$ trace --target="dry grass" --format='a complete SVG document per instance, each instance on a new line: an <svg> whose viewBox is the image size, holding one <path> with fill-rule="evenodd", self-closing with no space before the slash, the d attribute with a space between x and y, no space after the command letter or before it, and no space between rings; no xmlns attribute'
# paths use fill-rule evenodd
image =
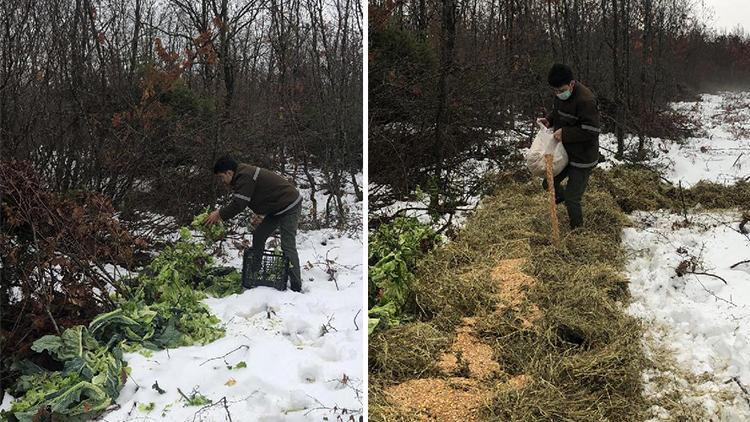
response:
<svg viewBox="0 0 750 422"><path fill-rule="evenodd" d="M586 226L573 232L566 229L567 216L563 208L559 210L563 241L559 247L551 246L547 199L536 183L507 182L483 200L482 206L467 222L456 240L431 254L420 263L410 307L420 322L389 330L370 339L370 367L371 378L370 417L375 421L434 420L442 405L433 398L442 395L469 403L462 420L491 420L620 421L643 420L652 404L643 399L643 372L655 365L645 357L642 345L643 330L640 321L623 312L629 298L626 278L622 273L626 258L620 246L622 229L629 223L623 211L680 208L682 203L729 207L740 206L750 195L748 183L725 189L703 184L682 192L662 181L655 172L623 167L607 172L596 171L584 200ZM483 373L459 361L458 350L462 361L487 361L489 349L496 369ZM462 375L471 381L484 377L483 389L458 388L455 375ZM403 401L417 393L407 388L420 389L423 407ZM469 350L481 350L480 357L464 353Z"/></svg>
<svg viewBox="0 0 750 422"><path fill-rule="evenodd" d="M597 169L591 178L591 187L607 192L617 203L624 212L630 212L638 210L649 211L661 209L679 210L700 206L704 208L719 209L734 208L747 209L750 195L750 180L741 181L729 186L708 182L700 182L688 189L682 189L669 183L660 177L659 173L641 166L619 166L607 171Z"/></svg>
<svg viewBox="0 0 750 422"><path fill-rule="evenodd" d="M438 329L432 323L414 322L395 327L376 334L369 339L370 372L381 378L393 382L433 375L438 373L437 363L440 355L450 345L451 335Z"/></svg>
<svg viewBox="0 0 750 422"><path fill-rule="evenodd" d="M409 413L415 421L479 421L487 419L484 411L493 401L495 388L507 391L524 388L530 384L530 377L523 375L511 377L503 371L496 359L495 349L478 337L476 326L482 319L478 317L464 317L455 331L454 341L440 358L438 365L441 373L432 378L411 379L401 383L386 386L381 397L386 400L389 408L400 414ZM496 289L494 314L502 313L507 309L518 311L526 310L523 325L530 328L540 316L538 308L533 304L527 307L526 295L534 283L534 279L520 271L525 259L500 260L490 273ZM383 411L377 415L385 415L389 410L380 404L375 406Z"/></svg>

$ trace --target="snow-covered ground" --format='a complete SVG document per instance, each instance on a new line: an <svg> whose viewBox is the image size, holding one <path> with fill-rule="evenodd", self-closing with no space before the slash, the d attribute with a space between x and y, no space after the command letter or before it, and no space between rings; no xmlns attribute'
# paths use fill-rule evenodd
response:
<svg viewBox="0 0 750 422"><path fill-rule="evenodd" d="M691 121L698 122L701 128L699 135L679 142L666 139L652 138L648 140L648 146L657 152L657 156L649 162L656 167L665 170L665 176L676 184L681 181L683 186L689 187L701 180L730 184L741 178L750 177L750 92L734 93L725 92L718 94L705 94L700 97L700 101L674 103L672 108L687 115ZM602 167L619 163L608 151L616 151L616 137L612 134L605 134L600 137L600 143L609 162ZM637 147L638 139L630 136L625 142L625 150L633 150Z"/></svg>
<svg viewBox="0 0 750 422"><path fill-rule="evenodd" d="M363 372L365 324L363 305L363 243L358 233L346 235L331 229L298 232L297 243L302 268L303 294L262 287L248 290L241 294L203 300L226 328L226 336L208 345L187 347L155 353L148 358L139 354L127 354L126 359L133 370L117 401L120 409L102 417L105 421L156 420L183 421L225 421L229 412L233 421L306 421L337 420L337 415L343 415L343 420L362 413L364 400ZM177 388L188 395L195 389L216 403L226 397L227 408L220 404L203 409L199 406L185 407ZM345 199L352 219L361 219L362 205L350 193ZM242 260L239 250L230 249L220 264L241 268ZM300 189L304 199L303 214L310 215L309 190ZM327 196L318 191L318 216L323 215ZM153 403L153 411L140 411L137 405ZM159 394L152 386L156 381L167 393ZM236 368L239 362L245 362L246 368Z"/></svg>
<svg viewBox="0 0 750 422"><path fill-rule="evenodd" d="M279 421L348 421L353 414L355 421L363 412L364 400L363 369L366 326L363 305L363 247L361 233L350 229L343 233L333 229L298 231L297 244L302 268L303 292L281 291L264 287L246 290L242 294L204 300L226 329L225 337L207 345L186 347L155 352L148 357L137 353L127 353L124 357L132 371L117 400L119 408L103 415L98 420L113 422L132 421L229 421ZM241 268L242 260L240 251L227 244L228 249L217 265ZM178 390L189 396L195 390L212 401L213 405L187 407ZM362 204L350 193L345 197L350 219L362 219ZM323 216L327 197L322 191L317 193L318 215ZM309 190L300 189L303 195L303 215L310 215ZM6 394L0 409L9 409L13 398ZM161 394L153 387L155 383L166 392Z"/></svg>
<svg viewBox="0 0 750 422"><path fill-rule="evenodd" d="M644 374L648 398L668 397L671 391L681 395L681 406L702 408L710 420L743 421L750 420L750 282L750 264L737 264L750 258L750 235L741 233L739 213L733 210L710 212L696 210L688 214L688 225L683 216L667 212L635 213L631 216L633 226L624 230L623 241L632 258L627 267L633 301L628 311L643 320L646 331L645 347L648 355L658 361L657 368ZM660 152L654 161L668 164L666 176L671 182L690 186L702 180L731 184L750 175L750 107L733 105L750 103L750 93L702 95L703 102L675 104L675 108L687 111L701 122L706 136L687 139L683 144L659 140ZM675 420L667 408L655 406L650 415L654 420ZM664 360L664 352L675 364L671 368Z"/></svg>
<svg viewBox="0 0 750 422"><path fill-rule="evenodd" d="M248 289L243 294L205 301L226 327L226 336L208 345L187 347L155 353L149 358L136 353L125 355L133 373L117 399L120 409L105 416L104 421L150 420L190 421L198 413L196 420L223 421L228 413L222 404L200 411L201 407L185 407L177 388L189 395L194 388L216 403L225 397L233 420L252 421L276 421L321 420L326 415L332 420L345 409L361 413L363 404L362 365L364 354L362 349L364 320L362 314L362 243L356 239L340 237L331 229L300 233L298 241L304 281L302 294L265 288ZM327 272L326 253L335 272L336 282L330 280ZM139 411L137 404L155 403L152 412ZM241 267L241 258L235 257L225 264ZM159 394L152 386L156 381L167 394ZM247 368L236 368L239 362L245 362Z"/></svg>
<svg viewBox="0 0 750 422"><path fill-rule="evenodd" d="M684 221L683 216L662 212L652 213L637 213L632 216L634 227L625 229L623 239L625 247L635 255L627 267L633 301L628 312L643 319L652 343L647 348L672 350L678 366L696 376L708 376L694 392L681 391L687 395L686 400L703 405L710 414L726 420L750 420L750 406L737 382L750 387L750 264L733 265L750 258L750 235L742 234L739 229L740 216L736 212L688 214L690 226L678 229ZM729 399L720 400L717 393L728 390L734 392Z"/></svg>

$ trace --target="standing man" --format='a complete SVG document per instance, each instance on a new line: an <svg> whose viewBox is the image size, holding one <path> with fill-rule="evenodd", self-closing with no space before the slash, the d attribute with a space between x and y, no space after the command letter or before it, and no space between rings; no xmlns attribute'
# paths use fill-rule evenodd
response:
<svg viewBox="0 0 750 422"><path fill-rule="evenodd" d="M301 292L301 280L299 259L296 247L296 234L301 211L301 194L291 182L271 171L254 166L237 162L228 156L224 156L215 163L213 171L226 184L233 188L233 200L226 206L211 213L206 220L206 224L213 224L221 220L225 221L234 217L247 207L257 214L265 215L253 233L252 246L254 256L252 268L258 270L267 238L278 228L280 229L282 250L289 260L291 269L290 278L291 290Z"/></svg>
<svg viewBox="0 0 750 422"><path fill-rule="evenodd" d="M554 128L554 140L562 142L569 158L569 163L554 179L554 184L557 203L565 202L572 230L583 225L583 216L581 202L590 174L599 161L599 147L600 119L595 96L590 89L574 79L571 68L563 64L554 64L549 72L548 81L555 95L553 110L547 117L539 120L545 126ZM567 187L563 190L560 184L567 177ZM542 185L547 189L546 179Z"/></svg>

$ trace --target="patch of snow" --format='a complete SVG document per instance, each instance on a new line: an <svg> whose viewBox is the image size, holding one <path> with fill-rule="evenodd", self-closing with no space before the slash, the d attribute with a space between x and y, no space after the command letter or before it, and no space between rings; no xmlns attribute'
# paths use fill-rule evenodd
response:
<svg viewBox="0 0 750 422"><path fill-rule="evenodd" d="M653 213L637 212L630 216L634 226L624 229L623 244L632 256L627 267L632 300L627 311L643 320L645 353L657 363L643 374L645 385L644 395L657 404L662 397L668 405L675 399L668 394L677 393L681 405L701 407L711 420L734 421L750 420L750 352L750 265L737 263L750 258L750 236L739 231L740 213L733 211L688 213L689 225L682 216L662 211ZM703 180L729 185L750 176L750 92L735 93L703 94L698 101L675 103L671 106L699 124L701 133L681 141L648 139L656 155L647 162L665 171L665 177L673 183L689 187ZM655 405L650 410L650 420L672 420L669 409ZM602 148L612 151L616 150L616 139L611 133L600 137ZM626 150L633 151L639 140L635 137L627 137ZM619 162L610 156L605 168ZM681 276L675 271L681 266Z"/></svg>
<svg viewBox="0 0 750 422"><path fill-rule="evenodd" d="M639 212L632 215L634 227L625 229L623 235L624 247L634 255L627 268L633 302L628 309L630 313L644 320L653 344L673 351L676 363L696 376L707 376L707 380L698 387L698 396L686 395L686 400L701 404L709 415L717 416L724 420L750 420L750 407L733 377L745 386L750 386L750 274L742 268L729 268L734 264L750 257L750 237L740 233L737 227L740 220L739 214L733 212L689 214L690 226L680 229L684 217L666 212L646 213ZM675 269L685 261L699 264L692 272L713 274L716 276L687 273L679 277ZM718 393L729 388L734 390L733 399L723 400ZM648 382L650 378L646 373L647 386L646 395L657 394Z"/></svg>
<svg viewBox="0 0 750 422"><path fill-rule="evenodd" d="M702 133L679 142L667 139L653 138L648 139L648 145L657 152L657 156L647 162L665 171L665 177L677 185L680 181L684 187L691 187L702 180L725 184L731 184L750 175L750 93L725 93L717 94L705 94L701 96L700 101L676 103L672 105L674 109L687 114L688 118L701 123ZM609 162L601 166L605 168L622 163L612 156L617 147L616 137L612 134L602 134L600 138L600 144ZM636 149L638 137L628 136L625 140L625 149L630 152Z"/></svg>
<svg viewBox="0 0 750 422"><path fill-rule="evenodd" d="M15 399L13 396L6 391L3 396L2 401L0 405L0 411L9 411L11 407L12 403Z"/></svg>

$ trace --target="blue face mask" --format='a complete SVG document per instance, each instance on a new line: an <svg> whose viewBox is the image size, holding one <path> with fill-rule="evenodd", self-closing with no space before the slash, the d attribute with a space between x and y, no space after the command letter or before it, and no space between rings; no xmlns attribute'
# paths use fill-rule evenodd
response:
<svg viewBox="0 0 750 422"><path fill-rule="evenodd" d="M561 93L557 94L557 97L561 100L565 101L565 100L569 99L572 94L572 90L568 90Z"/></svg>

